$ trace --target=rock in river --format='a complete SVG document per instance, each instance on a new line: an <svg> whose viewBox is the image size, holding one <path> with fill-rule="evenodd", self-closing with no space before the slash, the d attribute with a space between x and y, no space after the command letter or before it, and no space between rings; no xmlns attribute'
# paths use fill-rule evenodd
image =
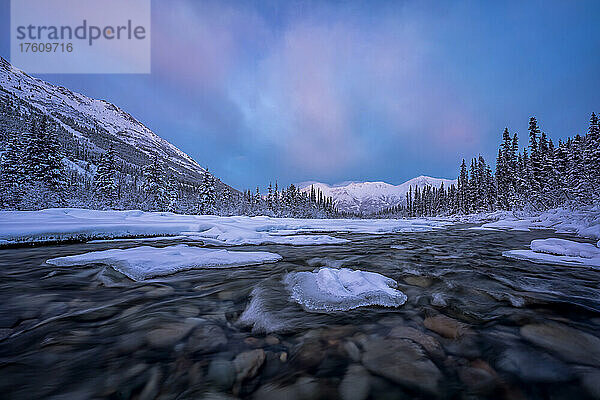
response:
<svg viewBox="0 0 600 400"><path fill-rule="evenodd" d="M362 358L363 365L371 372L389 379L399 384L406 386L432 394L438 393L439 389L439 382L443 375L433 362L426 357L420 346L413 342L408 340L390 339L385 340L377 338L366 342L364 346L364 352Z"/></svg>
<svg viewBox="0 0 600 400"><path fill-rule="evenodd" d="M523 326L520 330L521 335L531 342L556 354L566 361L586 365L600 367L600 338L567 326L557 323L547 323L545 324L532 324Z"/></svg>
<svg viewBox="0 0 600 400"><path fill-rule="evenodd" d="M426 328L432 331L437 333L442 336L448 338L455 339L459 337L468 332L467 325L454 319L441 314L435 316L429 317L424 320L424 324Z"/></svg>

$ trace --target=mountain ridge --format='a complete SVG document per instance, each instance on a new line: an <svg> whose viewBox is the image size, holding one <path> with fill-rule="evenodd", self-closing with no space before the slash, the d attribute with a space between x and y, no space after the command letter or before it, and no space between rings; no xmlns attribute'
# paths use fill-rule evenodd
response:
<svg viewBox="0 0 600 400"><path fill-rule="evenodd" d="M309 193L312 187L321 191L324 196L332 197L334 204L339 211L358 214L371 214L405 203L407 194L410 188L430 186L439 188L442 183L447 187L458 182L454 179L436 178L422 175L411 179L399 185L394 185L380 181L371 181L363 182L351 181L331 185L316 181L307 181L296 184L301 192Z"/></svg>
<svg viewBox="0 0 600 400"><path fill-rule="evenodd" d="M0 98L7 97L12 100L18 100L19 106L29 112L37 112L47 115L53 122L62 128L60 138L66 148L80 148L91 154L91 159L97 158L112 146L116 149L117 156L124 162L138 168L148 163L155 155L160 158L168 169L177 176L180 181L195 183L199 182L207 171L188 154L155 133L123 109L105 100L95 99L34 77L15 67L5 59L0 56ZM218 186L237 192L236 190L218 180ZM78 160L67 157L77 165Z"/></svg>

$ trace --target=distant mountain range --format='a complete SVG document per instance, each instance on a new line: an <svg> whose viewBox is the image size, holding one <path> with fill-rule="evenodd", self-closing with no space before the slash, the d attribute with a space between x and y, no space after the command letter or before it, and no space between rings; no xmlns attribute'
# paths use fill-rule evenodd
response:
<svg viewBox="0 0 600 400"><path fill-rule="evenodd" d="M302 192L310 192L311 187L321 190L324 196L331 197L339 211L361 214L371 214L400 204L404 204L406 200L406 195L412 185L413 190L417 187L422 188L426 186L436 187L440 187L442 183L447 187L458 182L455 180L420 176L398 185L394 185L383 182L345 182L334 185L329 185L324 183L311 181L299 183L298 186Z"/></svg>

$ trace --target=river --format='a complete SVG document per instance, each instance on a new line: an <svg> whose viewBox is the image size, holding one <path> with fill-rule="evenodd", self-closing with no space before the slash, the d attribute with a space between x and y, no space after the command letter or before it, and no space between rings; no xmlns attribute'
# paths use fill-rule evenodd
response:
<svg viewBox="0 0 600 400"><path fill-rule="evenodd" d="M258 266L181 272L165 278L134 282L103 264L64 268L43 264L50 258L112 248L126 248L142 244L134 240L0 249L0 397L11 399L85 399L89 398L136 399L256 398L261 399L385 399L428 398L585 399L600 395L600 300L598 271L586 268L544 265L504 258L501 254L506 250L526 248L533 239L556 237L581 241L586 240L549 231L513 232L471 230L466 224L429 232L376 235L336 234L350 243L324 246L235 246L235 250L264 250L282 255L283 261ZM349 268L380 273L395 280L409 299L399 308L365 307L343 312L308 312L292 300L282 280L288 272L311 271L318 267ZM157 241L154 245L199 244L179 239Z"/></svg>

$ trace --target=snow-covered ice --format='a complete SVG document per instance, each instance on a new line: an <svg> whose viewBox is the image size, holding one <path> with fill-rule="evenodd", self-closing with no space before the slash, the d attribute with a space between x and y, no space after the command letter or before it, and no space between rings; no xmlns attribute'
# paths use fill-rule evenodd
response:
<svg viewBox="0 0 600 400"><path fill-rule="evenodd" d="M66 208L35 211L0 211L0 244L12 244L62 241L186 235L189 240L199 240L218 245L254 245L270 243L296 245L339 244L346 240L325 235L297 235L301 233L332 233L337 232L371 234L382 234L398 232L414 232L429 231L443 228L452 224L448 221L421 219L398 220L388 219L303 219L237 216L227 217L204 215L181 215L165 212L119 211L106 211Z"/></svg>
<svg viewBox="0 0 600 400"><path fill-rule="evenodd" d="M576 208L564 207L552 209L539 213L529 214L522 212L510 212L502 211L486 214L466 216L454 219L454 221L477 223L492 220L496 220L493 222L488 222L482 225L481 228L491 230L511 230L528 231L534 229L550 229L560 233L569 233L584 237L596 239L600 239L600 205L593 205L589 206L581 206Z"/></svg>
<svg viewBox="0 0 600 400"><path fill-rule="evenodd" d="M397 307L403 305L407 299L405 294L396 289L397 285L396 281L377 273L346 269L323 268L310 272L295 272L287 274L284 280L293 300L297 302L309 311L344 311L364 306L378 305L388 307Z"/></svg>
<svg viewBox="0 0 600 400"><path fill-rule="evenodd" d="M576 242L568 240L556 238L533 240L530 246L531 250L513 250L504 252L503 256L510 258L529 261L537 263L573 266L577 266L600 267L600 249L592 244Z"/></svg>
<svg viewBox="0 0 600 400"><path fill-rule="evenodd" d="M276 262L282 259L280 255L267 252L246 252L194 247L183 245L177 245L162 248L143 246L126 249L112 249L50 259L45 262L51 265L65 267L92 264L106 264L134 280L139 281L159 276L163 276L186 270L206 268L223 268Z"/></svg>

